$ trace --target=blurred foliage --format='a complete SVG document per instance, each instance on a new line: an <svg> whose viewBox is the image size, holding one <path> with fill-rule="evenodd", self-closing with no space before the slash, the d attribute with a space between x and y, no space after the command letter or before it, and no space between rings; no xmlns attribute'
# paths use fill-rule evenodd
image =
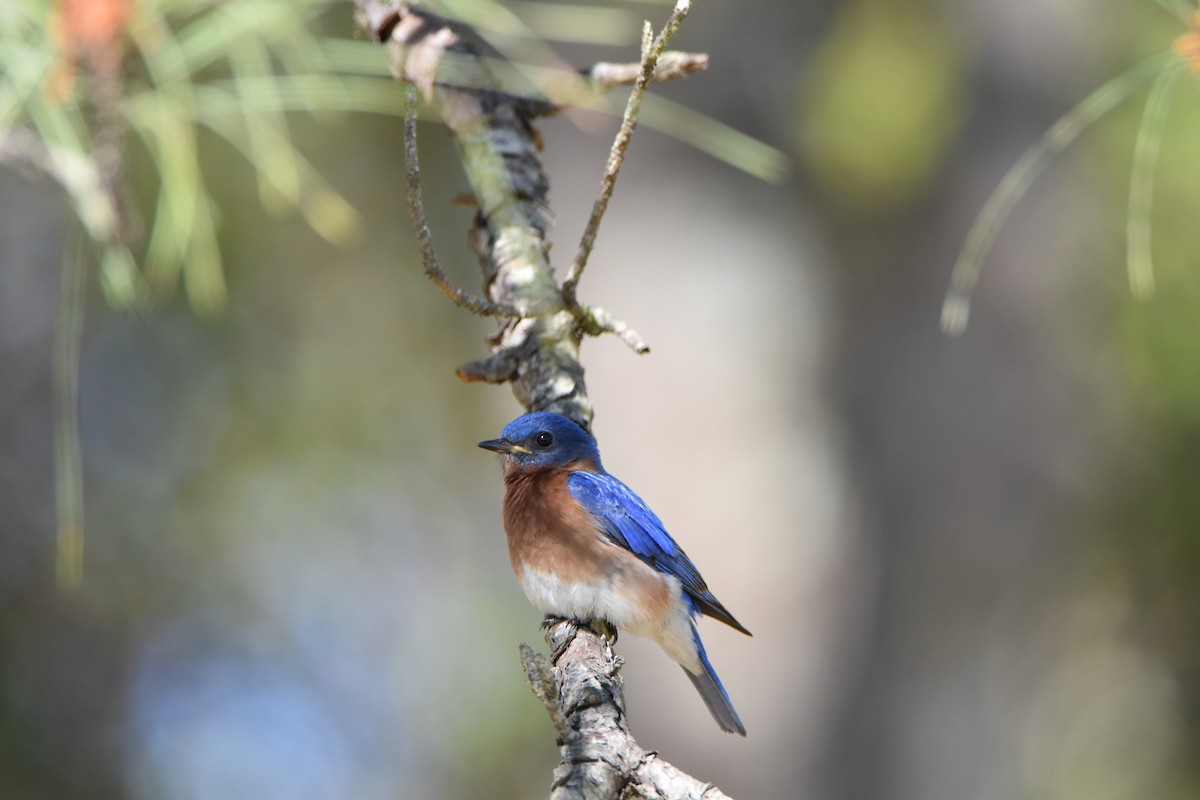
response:
<svg viewBox="0 0 1200 800"><path fill-rule="evenodd" d="M162 0L134 3L111 0L94 3L19 0L5 5L0 50L0 127L36 129L54 164L51 172L65 187L87 234L101 249L101 276L108 300L121 308L137 305L148 293L161 296L172 291L181 277L194 307L203 312L217 311L225 304L225 286L217 237L219 216L210 196L198 147L200 129L212 132L242 153L256 177L261 204L277 213L298 208L315 230L331 242L346 242L357 231L357 215L291 143L285 112L298 105L308 112L325 111L328 98L341 94L369 95L375 84L358 85L355 78L335 74L324 59L321 39L312 32L313 19L330 5L328 0L248 0L232 4L210 0ZM159 178L144 251L130 251L139 223L120 184L126 156L118 140L128 131L143 145ZM117 23L97 32L96 7L110 6ZM288 76L303 77L311 92L295 93ZM77 180L61 179L77 171L85 174ZM97 58L100 48L113 55Z"/></svg>
<svg viewBox="0 0 1200 800"><path fill-rule="evenodd" d="M926 3L907 4L876 0L857 0L840 8L834 28L806 67L799 123L800 148L807 165L823 189L838 204L868 215L908 204L929 185L962 121L961 57L937 9Z"/></svg>
<svg viewBox="0 0 1200 800"><path fill-rule="evenodd" d="M1193 12L1183 0L1158 0L1160 5L1186 27L1183 33L1177 35L1169 48L1161 51L1101 85L1057 121L1012 166L977 217L956 263L942 310L941 326L950 336L963 333L969 318L970 301L984 262L999 231L1015 207L1047 165L1090 127L1108 115L1146 82L1153 83L1131 145L1132 165L1129 177L1125 251L1130 287L1135 296L1145 296L1154 291L1152 217L1156 176L1164 127L1170 107L1171 92L1178 77L1186 70L1200 75L1200 12Z"/></svg>
<svg viewBox="0 0 1200 800"><path fill-rule="evenodd" d="M41 165L65 190L88 238L97 245L105 294L116 307L135 307L148 297L169 295L181 279L193 306L204 314L224 308L226 291L218 235L220 216L209 191L199 138L212 133L242 155L255 176L260 204L275 215L298 210L315 231L331 243L344 244L359 235L360 218L338 191L333 189L292 141L287 113L373 112L397 115L404 103L375 44L319 35L317 21L326 11L350 18L348 5L330 0L15 0L0 9L0 138L16 132L36 132ZM492 0L445 0L429 5L437 12L469 23L516 64L529 88L550 94L572 70L542 37L637 46L638 16L628 9L546 3L501 4ZM780 153L721 124L663 101L652 106L647 121L758 176L777 179L787 162ZM121 180L134 153L121 147L127 131L142 145L157 176L145 224ZM144 247L137 233L147 228Z"/></svg>
<svg viewBox="0 0 1200 800"><path fill-rule="evenodd" d="M1128 212L1128 228L1132 237L1128 247L1130 283L1140 295L1151 290L1153 281L1148 249L1149 242L1148 217L1153 190L1152 173L1157 162L1159 137L1166 107L1163 101L1181 66L1171 53L1163 53L1152 57L1105 83L1086 97L1045 132L1008 171L975 220L956 263L942 308L941 323L945 333L956 336L964 331L968 322L971 296L978 281L983 263L1004 223L1035 180L1052 160L1095 123L1106 116L1135 90L1148 81L1154 81L1154 86L1134 148L1135 156L1131 182L1133 203Z"/></svg>
<svg viewBox="0 0 1200 800"><path fill-rule="evenodd" d="M1107 333L1117 381L1111 388L1131 429L1118 436L1101 503L1089 512L1088 528L1096 533L1090 556L1100 586L1123 606L1116 628L1144 649L1140 655L1166 687L1166 706L1153 712L1177 725L1157 754L1151 797L1194 798L1200 777L1200 642L1194 634L1200 614L1200 492L1200 358L1197 353L1196 310L1200 305L1200 260L1197 256L1195 210L1200 198L1200 156L1193 143L1200 124L1200 71L1195 57L1200 39L1200 19L1189 2L1160 2L1172 15L1132 13L1119 23L1124 58L1145 60L1147 51L1160 54L1144 61L1140 85L1128 85L1082 149L1084 171L1100 190L1105 224L1094 247L1098 257L1084 280L1096 280L1111 288ZM1121 724L1134 730L1147 715L1131 709L1121 717ZM1128 292L1111 275L1123 262L1128 271ZM1111 774L1113 768L1096 764L1090 778ZM1153 694L1153 679L1139 687ZM1123 226L1112 218L1124 214Z"/></svg>
<svg viewBox="0 0 1200 800"><path fill-rule="evenodd" d="M193 308L204 316L222 312L228 300L220 237L221 214L212 192L214 160L203 139L215 137L241 156L255 180L259 205L276 216L298 211L315 232L332 244L347 244L361 233L361 217L295 144L289 115L298 112L322 118L341 112L403 113L403 98L376 44L320 34L335 13L341 30L350 30L351 6L330 0L16 0L0 8L0 158L48 176L64 190L86 238L95 248L106 299L120 309L171 296L181 283ZM518 82L514 90L555 96L568 74L581 84L573 68L560 58L542 36L610 43L626 35L635 44L639 17L629 9L535 3L508 6L489 0L446 0L429 4L436 12L471 24L511 61L501 73ZM60 413L56 425L59 453L60 573L68 584L79 580L82 558L82 502L75 390L85 257L72 249L64 270L58 361ZM650 105L647 121L758 176L778 179L787 160L778 152L720 123L664 101ZM595 105L596 97L564 96L563 102Z"/></svg>
<svg viewBox="0 0 1200 800"><path fill-rule="evenodd" d="M83 333L83 407L92 568L79 593L61 593L51 582L46 349L20 331L54 315L19 279L3 285L0 451L0 793L6 797L233 796L227 785L265 789L240 796L532 796L543 789L554 758L542 709L496 665L536 623L508 574L496 519L497 477L470 449L489 395L415 376L439 374L471 350L480 334L425 297L419 271L387 267L410 248L382 173L395 153L395 130L381 119L331 131L288 114L402 111L374 44L315 33L350 30L348 4L257 2L244 6L308 18L292 40L242 15L242 3L166 2L132 4L118 123L127 127L130 203L149 195L144 248L132 208L114 216L94 138L104 128L86 68L64 67L50 2L0 2L0 125L37 128L82 224L100 245L108 294L135 303L182 284L201 309L219 309L231 278L226 324L206 327L178 308L147 311L141 320L96 309ZM1195 320L1200 293L1194 214L1200 177L1198 85L1176 62L1173 83L1147 77L1084 141L1073 188L1098 191L1045 211L1065 247L1033 265L1010 235L996 238L997 257L1024 258L1026 270L991 309L1010 322L950 346L931 335L930 305L944 278L926 251L880 236L867 214L901 213L921 244L962 234L956 201L977 189L970 158L1023 146L1004 125L972 125L970 146L952 147L969 92L1004 87L998 109L973 108L985 120L1042 102L1004 53L990 52L975 76L958 47L977 7L852 0L828 6L836 24L818 46L803 115L787 121L831 205L808 217L789 202L743 203L729 181L675 222L719 231L707 209L777 248L748 265L735 235L675 281L687 293L726 279L781 297L791 275L812 269L833 284L861 266L825 249L808 265L799 238L840 214L850 236L897 253L883 264L926 293L847 291L856 308L887 307L867 325L813 288L830 340L853 333L829 369L863 390L838 410L849 434L831 463L807 440L778 461L780 486L817 488L836 503L844 479L862 516L884 519L878 551L850 522L829 537L851 553L824 587L797 580L804 602L763 601L764 645L790 665L828 656L832 681L802 671L758 686L762 731L744 750L682 738L706 768L744 770L767 797L800 791L807 737L836 743L828 762L913 792L946 775L963 795L1194 798L1200 785L1200 591L1200 373ZM635 42L642 7L522 3L479 5L500 51L543 36ZM739 382L762 424L789 431L828 376L799 371L792 351L751 347L750 322L720 326L746 370L775 379ZM897 640L929 661L874 659L809 642L796 625L808 609L852 607L873 590L871 572L921 563L926 573L892 571L892 584L934 600L830 618L827 629L863 641ZM1174 18L1146 3L1124 14L1078 20L1108 63L1138 63L1190 32L1192 4L1172 3ZM1158 294L1137 300L1120 285L1126 223L1150 231ZM797 711L802 690L833 698L843 681L871 738L849 742L820 716ZM1035 278L1069 260L1087 268L1055 292L1057 322L1024 335ZM752 524L742 554L770 550L783 570L803 571L787 549L819 526ZM334 261L302 224L263 225L259 210L298 211L311 229L337 243L353 236L357 214L371 215L361 257ZM1097 296L1109 337L1075 360L1042 333L1086 330ZM46 210L21 189L3 207L40 249L59 246L57 230L31 232ZM782 344L806 335L787 314L724 297ZM926 429L914 417L962 373L976 387ZM972 470L1008 457L1015 463L998 512L979 499L994 487ZM754 30L770 63L802 68L796 22L777 43ZM661 303L661 326L699 336L691 303ZM725 490L736 519L786 506L786 489L755 505ZM1069 424L1098 440L1080 465L1057 434ZM713 102L744 110L746 86L720 79ZM641 403L625 425L689 428L679 417L653 417ZM1071 376L1095 368L1104 397L1080 397ZM720 137L684 112L674 124L697 139ZM738 400L715 390L702 410L717 419ZM1102 82L1078 63L1055 87ZM191 198L159 187L167 172L198 189ZM842 458L886 469L843 479ZM1133 174L1152 203L1127 211ZM730 160L755 158L736 138L719 144ZM1035 591L1042 579L1066 595L1065 610ZM669 693L654 689L656 715L674 720ZM1093 202L1103 225L1073 229ZM1045 397L1064 402L1070 419L1047 416ZM445 141L429 136L429 157L453 157ZM749 570L744 590L751 598L763 575ZM878 685L856 677L880 662ZM1186 38L1162 62L1187 56ZM894 384L873 380L900 364ZM987 400L1014 414L989 417ZM708 352L699 337L677 346ZM36 279L43 260L21 264Z"/></svg>
<svg viewBox="0 0 1200 800"><path fill-rule="evenodd" d="M1180 709L1189 731L1200 731L1200 647L1195 632L1200 613L1200 526L1200 361L1197 357L1196 309L1200 307L1200 260L1197 256L1195 210L1200 198L1200 155L1194 145L1195 131L1200 128L1200 81L1193 62L1190 76L1165 92L1161 154L1163 164L1155 176L1152 217L1148 209L1146 226L1153 224L1152 246L1158 291L1143 300L1124 300L1113 331L1139 418L1138 430L1107 509L1109 569L1126 583L1139 617L1150 622L1139 630L1140 636L1171 665L1177 684L1183 689ZM1200 780L1200 739L1189 737L1179 765L1181 790L1175 796L1188 796ZM1107 147L1137 124L1137 108L1127 109L1106 142ZM1176 40L1176 54L1186 42L1194 32Z"/></svg>

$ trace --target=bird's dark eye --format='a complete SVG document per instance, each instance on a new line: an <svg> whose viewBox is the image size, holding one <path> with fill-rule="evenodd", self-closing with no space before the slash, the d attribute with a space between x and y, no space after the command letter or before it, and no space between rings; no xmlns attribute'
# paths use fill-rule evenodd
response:
<svg viewBox="0 0 1200 800"><path fill-rule="evenodd" d="M538 433L535 437L535 444L540 448L545 449L550 447L554 442L554 438L552 434L546 431Z"/></svg>

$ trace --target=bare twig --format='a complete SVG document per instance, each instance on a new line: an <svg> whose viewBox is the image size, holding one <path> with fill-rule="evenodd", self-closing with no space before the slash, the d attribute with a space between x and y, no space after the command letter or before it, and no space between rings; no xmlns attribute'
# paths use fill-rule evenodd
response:
<svg viewBox="0 0 1200 800"><path fill-rule="evenodd" d="M658 58L650 82L660 82L683 77L708 68L709 58L706 53L690 53L678 51L666 51ZM599 91L606 91L619 86L635 84L644 69L644 63L618 63L598 62L583 73L593 87Z"/></svg>
<svg viewBox="0 0 1200 800"><path fill-rule="evenodd" d="M404 125L405 154L407 173L407 199L425 273L449 300L457 305L481 316L496 316L519 317L520 313L508 305L494 303L466 292L449 279L442 269L437 259L423 205L420 177L416 127L419 98L416 87L410 83L406 91L406 109Z"/></svg>
<svg viewBox="0 0 1200 800"><path fill-rule="evenodd" d="M455 374L465 383L482 382L497 384L508 382L515 378L525 356L519 349L513 348L499 350L489 357L468 363L460 367Z"/></svg>
<svg viewBox="0 0 1200 800"><path fill-rule="evenodd" d="M615 317L605 309L576 303L579 312L577 317L583 331L589 335L598 336L608 332L616 335L637 354L646 354L650 352L650 347L638 333L622 320Z"/></svg>
<svg viewBox="0 0 1200 800"><path fill-rule="evenodd" d="M563 295L568 306L577 310L576 287L588 262L603 217L605 213L632 134L636 127L638 115L648 86L654 76L657 63L690 9L690 0L677 0L674 10L657 38L651 39L648 26L643 40L642 65L626 107L621 126L613 143L602 180L599 193L581 239L576 257L562 286Z"/></svg>

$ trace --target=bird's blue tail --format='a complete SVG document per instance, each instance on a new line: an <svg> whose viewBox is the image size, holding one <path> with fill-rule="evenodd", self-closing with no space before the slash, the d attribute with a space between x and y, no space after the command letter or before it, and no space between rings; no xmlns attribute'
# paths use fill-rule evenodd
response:
<svg viewBox="0 0 1200 800"><path fill-rule="evenodd" d="M703 699L713 717L724 731L746 736L746 730L708 659L707 655L697 632L693 629L693 636L703 669L702 674L694 674L685 668L684 670Z"/></svg>

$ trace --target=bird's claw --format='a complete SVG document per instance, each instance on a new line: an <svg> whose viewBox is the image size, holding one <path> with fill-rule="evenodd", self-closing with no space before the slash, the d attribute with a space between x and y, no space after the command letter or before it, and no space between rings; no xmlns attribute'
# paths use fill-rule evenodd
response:
<svg viewBox="0 0 1200 800"><path fill-rule="evenodd" d="M619 634L618 629L605 619L594 619L584 620L562 617L555 615L547 615L539 626L541 630L546 631L559 623L567 623L577 629L585 627L604 640L607 645L611 647L617 642Z"/></svg>
<svg viewBox="0 0 1200 800"><path fill-rule="evenodd" d="M614 645L617 642L619 630L605 619L597 619L589 621L588 626L610 646Z"/></svg>

